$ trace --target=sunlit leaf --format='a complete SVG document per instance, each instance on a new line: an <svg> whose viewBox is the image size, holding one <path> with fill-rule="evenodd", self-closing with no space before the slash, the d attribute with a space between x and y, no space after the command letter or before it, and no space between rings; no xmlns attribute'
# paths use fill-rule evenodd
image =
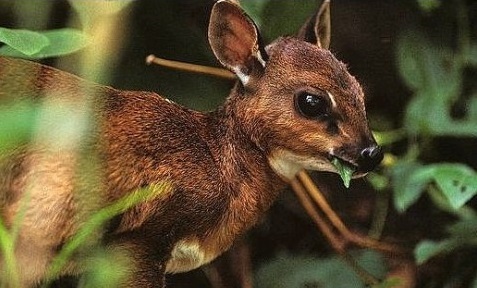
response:
<svg viewBox="0 0 477 288"><path fill-rule="evenodd" d="M20 52L8 46L0 47L0 55L32 59L38 59L62 56L76 52L87 46L90 42L88 36L79 30L70 28L61 28L63 29L58 29L41 32L40 34L48 39L49 44L39 51L28 55Z"/></svg>
<svg viewBox="0 0 477 288"><path fill-rule="evenodd" d="M38 32L28 30L20 29L12 29L0 27L0 42L4 43L13 50L17 51L21 53L29 56L39 52L45 47L49 45L49 39L44 35Z"/></svg>

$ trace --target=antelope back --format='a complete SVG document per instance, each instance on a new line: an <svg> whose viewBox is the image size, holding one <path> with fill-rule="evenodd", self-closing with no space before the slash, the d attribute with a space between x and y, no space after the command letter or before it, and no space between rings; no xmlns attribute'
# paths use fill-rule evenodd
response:
<svg viewBox="0 0 477 288"><path fill-rule="evenodd" d="M354 77L350 75L345 65L334 57L328 49L329 43L329 1L325 1L316 14L301 28L297 37L281 37L267 46L263 45L257 27L247 15L235 4L227 1L219 1L213 8L209 30L209 39L212 49L220 62L238 76L239 82L229 101L236 106L235 110L245 133L249 134L258 147L265 152L272 167L283 179L290 179L302 168L315 170L336 171L330 163L331 158L336 157L356 167L358 176L370 171L381 161L382 155L369 129L365 108L363 91Z"/></svg>

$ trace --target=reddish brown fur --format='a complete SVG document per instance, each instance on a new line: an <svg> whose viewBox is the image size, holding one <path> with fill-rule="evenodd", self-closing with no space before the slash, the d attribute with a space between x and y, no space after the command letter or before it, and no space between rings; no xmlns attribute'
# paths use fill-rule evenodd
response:
<svg viewBox="0 0 477 288"><path fill-rule="evenodd" d="M39 175L40 184L31 189L33 197L24 219L16 251L25 276L21 283L26 286L41 280L45 268L58 248L74 233L84 219L80 216L110 203L137 189L165 181L172 186L153 200L138 205L121 215L102 238L113 249L129 251L133 261L133 273L125 287L163 287L163 278L169 259L175 259L169 267L170 272L186 270L211 260L229 247L234 239L257 221L289 181L272 165L285 150L314 161L328 162L332 150L340 151L340 157L355 164L363 146L374 142L368 128L365 115L363 94L359 85L346 69L329 51L293 38L279 38L267 48L268 59L264 68L256 30L249 19L244 17L240 9L225 2L218 2L216 13L220 19L230 19L234 27L230 33L211 28L211 43L221 62L239 75L240 80L223 106L210 113L199 113L170 102L154 93L122 91L86 82L70 74L28 61L0 58L0 99L32 97L39 99L46 93L55 92L56 97L80 106L88 95L96 95L94 102L97 128L82 148L94 157L98 156L102 163L93 174L99 175L99 186L84 182L75 169L82 159L74 151L34 145L23 150L10 160L0 162L1 215L9 226L17 212L19 201L32 175ZM338 106L334 108L336 131L330 134L327 123L302 117L294 107L294 95L301 89L322 89L334 95ZM81 273L82 268L72 263L64 274ZM204 257L196 263L192 257L180 258L184 251ZM241 29L247 32L243 43L238 39ZM92 198L100 201L78 202L82 198ZM74 197L76 192L89 197Z"/></svg>

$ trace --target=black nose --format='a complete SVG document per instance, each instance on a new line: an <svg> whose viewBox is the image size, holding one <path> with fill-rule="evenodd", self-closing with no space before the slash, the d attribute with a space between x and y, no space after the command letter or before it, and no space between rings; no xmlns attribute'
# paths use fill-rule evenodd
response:
<svg viewBox="0 0 477 288"><path fill-rule="evenodd" d="M383 154L380 147L376 145L373 145L366 148L361 151L360 156L358 163L359 165L359 169L363 172L368 172L376 168L377 165L381 162L383 158Z"/></svg>

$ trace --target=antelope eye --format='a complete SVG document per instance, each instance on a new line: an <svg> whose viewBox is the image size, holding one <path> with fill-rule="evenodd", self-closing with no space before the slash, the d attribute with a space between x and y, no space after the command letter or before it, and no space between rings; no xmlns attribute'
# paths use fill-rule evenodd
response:
<svg viewBox="0 0 477 288"><path fill-rule="evenodd" d="M319 95L313 94L306 92L300 92L295 97L295 104L296 108L303 116L311 118L315 118L325 116L329 113L329 105L327 100L324 95Z"/></svg>

